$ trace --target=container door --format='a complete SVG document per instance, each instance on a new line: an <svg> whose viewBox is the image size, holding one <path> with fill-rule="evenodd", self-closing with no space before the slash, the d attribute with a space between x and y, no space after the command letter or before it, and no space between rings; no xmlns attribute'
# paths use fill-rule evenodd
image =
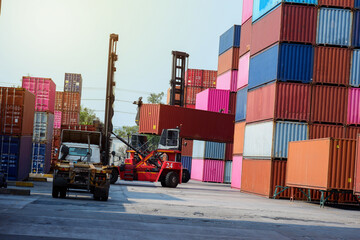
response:
<svg viewBox="0 0 360 240"><path fill-rule="evenodd" d="M20 142L19 138L15 137L4 136L0 136L0 150L1 168L6 174L7 172L8 180L17 180L18 174L18 168L19 150Z"/></svg>
<svg viewBox="0 0 360 240"><path fill-rule="evenodd" d="M354 192L356 195L360 195L360 134L357 135L356 150L356 157L355 168L354 185Z"/></svg>

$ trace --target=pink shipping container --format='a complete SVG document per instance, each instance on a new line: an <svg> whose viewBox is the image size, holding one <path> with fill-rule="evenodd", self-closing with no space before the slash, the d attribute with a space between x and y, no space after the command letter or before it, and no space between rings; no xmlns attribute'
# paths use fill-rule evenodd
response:
<svg viewBox="0 0 360 240"><path fill-rule="evenodd" d="M241 57L240 56L239 62L239 66L237 84L237 89L243 88L244 86L248 85L249 75L250 54L250 52L249 51L248 53Z"/></svg>
<svg viewBox="0 0 360 240"><path fill-rule="evenodd" d="M219 160L209 160L205 159L204 161L203 180L205 182L210 182L223 183L224 177L225 161Z"/></svg>
<svg viewBox="0 0 360 240"><path fill-rule="evenodd" d="M57 129L61 129L61 124L62 112L60 111L55 111L54 116L54 128Z"/></svg>
<svg viewBox="0 0 360 240"><path fill-rule="evenodd" d="M48 111L54 114L55 102L56 84L49 78L24 77L23 76L22 83L22 87L26 89L35 95L35 111L44 112Z"/></svg>
<svg viewBox="0 0 360 240"><path fill-rule="evenodd" d="M202 159L192 159L191 172L191 179L194 180L202 181L203 177L204 164L204 160Z"/></svg>
<svg viewBox="0 0 360 240"><path fill-rule="evenodd" d="M347 120L347 124L352 125L356 125L360 124L360 89L358 88L349 88L348 103Z"/></svg>
<svg viewBox="0 0 360 240"><path fill-rule="evenodd" d="M211 89L207 89L197 94L196 99L196 109L214 112L220 112L221 108L223 113L228 113L229 107L230 93L231 92L227 90Z"/></svg>
<svg viewBox="0 0 360 240"><path fill-rule="evenodd" d="M236 92L237 90L238 72L237 70L230 70L218 76L216 85L216 89L224 90L228 90L232 92Z"/></svg>
<svg viewBox="0 0 360 240"><path fill-rule="evenodd" d="M248 19L252 17L253 7L253 0L243 0L242 13L242 21L241 25L242 24L248 20Z"/></svg>
<svg viewBox="0 0 360 240"><path fill-rule="evenodd" d="M231 186L232 188L241 189L241 181L242 165L242 161L243 157L241 156L233 156L232 172L231 179Z"/></svg>

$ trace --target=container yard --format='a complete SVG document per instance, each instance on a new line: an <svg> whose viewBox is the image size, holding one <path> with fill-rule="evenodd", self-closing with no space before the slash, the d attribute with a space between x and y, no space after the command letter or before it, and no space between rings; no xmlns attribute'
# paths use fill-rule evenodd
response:
<svg viewBox="0 0 360 240"><path fill-rule="evenodd" d="M32 0L0 1L0 29L7 37L0 36L0 69L0 139L0 239L121 239L360 239L360 0L231 0L227 2L155 1L150 4L145 0L134 3L123 1L88 2L84 0L43 2ZM181 13L182 18L174 18L176 12Z"/></svg>

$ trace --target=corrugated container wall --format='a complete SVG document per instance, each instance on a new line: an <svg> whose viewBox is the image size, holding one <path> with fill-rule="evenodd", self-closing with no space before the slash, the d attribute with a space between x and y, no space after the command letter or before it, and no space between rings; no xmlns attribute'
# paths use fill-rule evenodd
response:
<svg viewBox="0 0 360 240"><path fill-rule="evenodd" d="M352 59L351 72L350 81L350 85L356 87L360 87L360 50L355 49L355 50L352 51Z"/></svg>
<svg viewBox="0 0 360 240"><path fill-rule="evenodd" d="M327 47L315 47L315 53L313 83L324 83L331 84L349 86L351 56L352 50L347 48Z"/></svg>
<svg viewBox="0 0 360 240"><path fill-rule="evenodd" d="M203 180L204 166L204 159L196 159L194 156L192 160L191 171L191 179L194 180L201 181Z"/></svg>
<svg viewBox="0 0 360 240"><path fill-rule="evenodd" d="M353 140L357 139L357 135L360 134L360 127L354 126L347 126L345 131L345 138L350 139L355 139Z"/></svg>
<svg viewBox="0 0 360 240"><path fill-rule="evenodd" d="M353 8L354 6L354 0L318 0L318 5L321 6L330 6L346 8Z"/></svg>
<svg viewBox="0 0 360 240"><path fill-rule="evenodd" d="M360 9L360 0L354 0L354 8L356 9Z"/></svg>
<svg viewBox="0 0 360 240"><path fill-rule="evenodd" d="M291 142L289 145L289 155L287 168L286 183L287 186L304 188L309 188L321 190L330 190L334 189L341 190L353 190L355 164L356 140L340 139L329 139L320 139L298 142Z"/></svg>
<svg viewBox="0 0 360 240"><path fill-rule="evenodd" d="M228 113L231 114L235 114L236 112L236 101L237 93L235 92L230 92L229 106L229 110Z"/></svg>
<svg viewBox="0 0 360 240"><path fill-rule="evenodd" d="M242 163L243 157L241 156L234 156L233 159L232 167L231 180L231 187L233 188L240 189L241 187L241 181L242 167Z"/></svg>
<svg viewBox="0 0 360 240"><path fill-rule="evenodd" d="M227 183L231 183L231 181L232 167L233 161L225 161L224 179L224 181L222 182Z"/></svg>
<svg viewBox="0 0 360 240"><path fill-rule="evenodd" d="M349 88L348 103L347 120L347 124L352 125L359 125L360 123L360 88Z"/></svg>
<svg viewBox="0 0 360 240"><path fill-rule="evenodd" d="M191 175L191 171L192 157L190 156L182 156L181 161L183 168L188 169Z"/></svg>
<svg viewBox="0 0 360 240"><path fill-rule="evenodd" d="M63 102L62 111L80 112L80 105L81 103L80 94L76 92L64 92L63 95Z"/></svg>
<svg viewBox="0 0 360 240"><path fill-rule="evenodd" d="M312 88L311 113L310 122L317 123L335 123L346 124L347 112L348 91L346 87L345 87L315 85Z"/></svg>
<svg viewBox="0 0 360 240"><path fill-rule="evenodd" d="M62 111L63 99L63 92L56 91L55 98L55 111Z"/></svg>
<svg viewBox="0 0 360 240"><path fill-rule="evenodd" d="M355 159L355 168L354 190L354 194L359 195L360 195L360 150L359 152L360 146L360 136L357 136L356 140L356 150L357 148Z"/></svg>
<svg viewBox="0 0 360 240"><path fill-rule="evenodd" d="M269 121L265 122L257 123L247 124L245 128L244 149L244 157L247 158L266 159L270 159L272 154L273 133L274 129L274 121Z"/></svg>
<svg viewBox="0 0 360 240"><path fill-rule="evenodd" d="M252 193L263 196L269 197L271 193L270 194L271 176L271 160L251 159L243 159L242 169L241 182L241 191L243 192Z"/></svg>
<svg viewBox="0 0 360 240"><path fill-rule="evenodd" d="M63 125L78 125L79 123L79 112L62 112L62 116L61 123Z"/></svg>
<svg viewBox="0 0 360 240"><path fill-rule="evenodd" d="M235 120L236 122L243 121L246 119L247 103L247 87L244 88L239 90L237 93L236 107Z"/></svg>
<svg viewBox="0 0 360 240"><path fill-rule="evenodd" d="M239 55L242 56L251 50L251 46L252 28L252 23L250 18L249 20L245 22L242 26L242 31L240 43ZM244 0L244 2L247 1L249 0Z"/></svg>
<svg viewBox="0 0 360 240"><path fill-rule="evenodd" d="M210 182L223 183L224 177L224 169L225 161L213 160L211 160L205 159L204 162L203 179L201 179L205 182Z"/></svg>
<svg viewBox="0 0 360 240"><path fill-rule="evenodd" d="M352 17L353 17L351 10L344 9L326 8L320 8L319 12L317 32L317 39L316 43L319 44L335 45L344 46L350 46L351 44Z"/></svg>
<svg viewBox="0 0 360 240"><path fill-rule="evenodd" d="M197 94L196 99L196 104L195 108L199 110L202 110L214 112L219 112L228 113L229 107L230 93L231 92L227 90L213 89L207 89Z"/></svg>
<svg viewBox="0 0 360 240"><path fill-rule="evenodd" d="M352 36L352 45L357 48L359 48L360 46L360 12L358 11L354 11L353 17L354 17L353 23Z"/></svg>
<svg viewBox="0 0 360 240"><path fill-rule="evenodd" d="M190 156L190 157L192 156L193 146L193 140L185 139L183 139L182 142L182 156Z"/></svg>
<svg viewBox="0 0 360 240"><path fill-rule="evenodd" d="M237 85L237 89L239 89L248 85L249 78L250 52L249 52L244 55L245 56L240 57L239 61L239 65Z"/></svg>
<svg viewBox="0 0 360 240"><path fill-rule="evenodd" d="M341 125L337 125L319 124L310 124L309 127L309 139L330 138L328 137L337 138L345 138L345 127Z"/></svg>
<svg viewBox="0 0 360 240"><path fill-rule="evenodd" d="M238 71L236 70L230 70L218 76L217 81L216 89L228 90L232 92L236 92L237 88L238 75Z"/></svg>
<svg viewBox="0 0 360 240"><path fill-rule="evenodd" d="M195 69L188 69L185 74L185 80L186 78L185 85L187 86L198 87L202 87L203 83L203 70Z"/></svg>
<svg viewBox="0 0 360 240"><path fill-rule="evenodd" d="M242 155L243 153L244 142L245 128L246 122L237 122L239 123L235 123L234 134L233 153L235 155Z"/></svg>
<svg viewBox="0 0 360 240"><path fill-rule="evenodd" d="M185 98L186 104L191 105L195 105L196 103L196 95L202 91L203 89L200 87L191 87L187 86L189 87L185 87Z"/></svg>
<svg viewBox="0 0 360 240"><path fill-rule="evenodd" d="M219 55L221 55L228 50L233 47L239 47L240 45L241 26L239 25L234 25L228 30L220 36L219 47Z"/></svg>
<svg viewBox="0 0 360 240"><path fill-rule="evenodd" d="M252 15L253 7L253 0L243 0L242 11L242 24L241 22L242 28L242 32L240 33L243 33L243 29L244 23L250 19Z"/></svg>
<svg viewBox="0 0 360 240"><path fill-rule="evenodd" d="M217 75L217 71L208 70L204 70L203 73L203 83L202 87L205 88L214 88L216 87Z"/></svg>
<svg viewBox="0 0 360 240"><path fill-rule="evenodd" d="M18 137L12 136L0 135L0 160L1 166L0 164L2 170L7 173L8 180L16 181L18 180L20 181L26 179L31 169L31 160L32 136L24 136Z"/></svg>
<svg viewBox="0 0 360 240"><path fill-rule="evenodd" d="M223 159L228 160L232 160L233 158L233 149L234 147L232 143L227 143L225 149L225 158Z"/></svg>
<svg viewBox="0 0 360 240"><path fill-rule="evenodd" d="M38 142L51 142L53 134L54 120L54 114L46 112L35 112L34 120L33 137L33 141Z"/></svg>
<svg viewBox="0 0 360 240"><path fill-rule="evenodd" d="M194 140L193 143L193 148L192 157L195 159L204 159L205 157L205 141Z"/></svg>
<svg viewBox="0 0 360 240"><path fill-rule="evenodd" d="M69 73L65 73L64 88L64 92L79 92L81 97L82 89L82 78L81 74Z"/></svg>
<svg viewBox="0 0 360 240"><path fill-rule="evenodd" d="M35 106L35 95L28 91L24 89L10 88L6 88L0 87L0 134L7 135L5 134L18 135L33 135L33 129Z"/></svg>
<svg viewBox="0 0 360 240"><path fill-rule="evenodd" d="M205 153L204 158L207 159L225 160L225 151L226 145L225 143L221 143L215 142L206 141L205 144Z"/></svg>
<svg viewBox="0 0 360 240"><path fill-rule="evenodd" d="M226 52L219 56L218 61L218 76L230 70L237 70L238 66L239 58L239 49L237 46L235 49L235 47L226 51Z"/></svg>
<svg viewBox="0 0 360 240"><path fill-rule="evenodd" d="M287 161L279 160L273 160L272 163L271 181L270 196L268 197L272 197L276 188L276 186L287 186L285 185L286 179L286 171ZM280 198L290 198L290 193L289 189L281 193L276 197ZM296 192L296 189L294 189L295 191L293 192Z"/></svg>
<svg viewBox="0 0 360 240"><path fill-rule="evenodd" d="M47 173L50 171L51 159L51 154L52 144L53 143L49 142L45 144L41 143L33 143L32 146L32 165L31 172L34 173L40 174Z"/></svg>
<svg viewBox="0 0 360 240"><path fill-rule="evenodd" d="M56 129L60 129L61 127L61 122L62 112L60 111L55 110L54 115L54 128Z"/></svg>

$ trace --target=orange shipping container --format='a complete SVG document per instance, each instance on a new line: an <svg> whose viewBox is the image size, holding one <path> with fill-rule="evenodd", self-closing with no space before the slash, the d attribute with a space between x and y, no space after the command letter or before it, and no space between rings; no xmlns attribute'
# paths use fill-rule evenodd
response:
<svg viewBox="0 0 360 240"><path fill-rule="evenodd" d="M80 93L74 92L64 92L63 95L63 102L62 109L63 111L74 112L80 112L80 104L81 102Z"/></svg>
<svg viewBox="0 0 360 240"><path fill-rule="evenodd" d="M242 155L243 153L244 142L244 138L246 122L237 122L239 123L235 123L234 138L233 154L236 155Z"/></svg>
<svg viewBox="0 0 360 240"><path fill-rule="evenodd" d="M63 92L61 92L57 91L55 95L55 110L58 111L62 111L63 99Z"/></svg>
<svg viewBox="0 0 360 240"><path fill-rule="evenodd" d="M62 112L62 116L61 123L63 125L78 125L79 123L79 112Z"/></svg>
<svg viewBox="0 0 360 240"><path fill-rule="evenodd" d="M235 47L234 47L230 49L226 51L226 52L219 56L218 61L218 76L230 70L236 70L238 69L239 57L239 48Z"/></svg>
<svg viewBox="0 0 360 240"><path fill-rule="evenodd" d="M286 178L286 185L293 187L306 188L322 190L353 190L355 162L355 154L356 140L327 138L325 139L320 139L295 142L289 142L289 151Z"/></svg>
<svg viewBox="0 0 360 240"><path fill-rule="evenodd" d="M271 160L265 160L243 159L242 171L241 186L241 191L244 192L251 193L267 197L269 197L271 193L270 187L271 183Z"/></svg>
<svg viewBox="0 0 360 240"><path fill-rule="evenodd" d="M359 195L360 195L360 135L357 136L356 149L357 147L356 154L355 172L354 187L354 194Z"/></svg>

